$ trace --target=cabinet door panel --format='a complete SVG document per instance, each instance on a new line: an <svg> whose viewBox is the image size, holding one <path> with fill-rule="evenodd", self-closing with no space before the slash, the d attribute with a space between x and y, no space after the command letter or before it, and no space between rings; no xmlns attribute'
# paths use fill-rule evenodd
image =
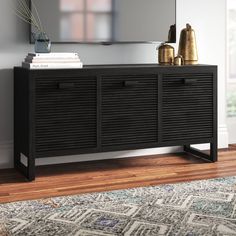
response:
<svg viewBox="0 0 236 236"><path fill-rule="evenodd" d="M213 134L213 74L209 73L203 74L167 74L163 75L163 85L162 130L162 142L168 141L187 140L187 141L202 138L212 138Z"/></svg>
<svg viewBox="0 0 236 236"><path fill-rule="evenodd" d="M58 153L62 155L63 151L68 152L75 150L80 150L97 147L97 105L96 100L97 92L96 77L84 77L82 78L36 78L35 130L35 140L36 154L38 157L45 156Z"/></svg>
<svg viewBox="0 0 236 236"><path fill-rule="evenodd" d="M126 146L157 142L157 136L158 132L157 128L158 98L158 85L157 76L147 75L144 76L140 75L138 76L127 76L105 77L102 78L102 140L102 147L119 146Z"/></svg>

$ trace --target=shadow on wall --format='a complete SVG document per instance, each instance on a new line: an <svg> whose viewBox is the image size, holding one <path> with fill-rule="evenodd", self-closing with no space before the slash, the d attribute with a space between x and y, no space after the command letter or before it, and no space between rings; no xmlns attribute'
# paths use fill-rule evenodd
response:
<svg viewBox="0 0 236 236"><path fill-rule="evenodd" d="M0 112L1 110L0 119L0 168L2 168L12 166L13 160L13 154L12 150L13 142L13 69L0 69Z"/></svg>

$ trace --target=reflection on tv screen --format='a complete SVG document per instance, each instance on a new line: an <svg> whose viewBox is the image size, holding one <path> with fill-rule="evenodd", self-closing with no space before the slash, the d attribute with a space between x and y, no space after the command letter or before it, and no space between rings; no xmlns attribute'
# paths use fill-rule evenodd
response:
<svg viewBox="0 0 236 236"><path fill-rule="evenodd" d="M49 0L33 0L36 6L40 16L45 31L53 42L133 42L156 41L168 41L168 35L170 26L175 24L175 0ZM31 32L35 32L34 28ZM173 37L171 41L175 41Z"/></svg>

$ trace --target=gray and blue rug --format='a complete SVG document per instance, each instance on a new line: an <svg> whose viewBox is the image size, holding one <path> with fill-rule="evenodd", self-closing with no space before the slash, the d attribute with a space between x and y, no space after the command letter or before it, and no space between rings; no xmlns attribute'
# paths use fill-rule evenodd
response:
<svg viewBox="0 0 236 236"><path fill-rule="evenodd" d="M0 205L0 235L45 236L53 235L58 236L106 236L111 235L128 236L187 235L185 236L224 235L236 235L236 177L223 178L157 186L90 194L71 196L59 197L48 199L19 202Z"/></svg>

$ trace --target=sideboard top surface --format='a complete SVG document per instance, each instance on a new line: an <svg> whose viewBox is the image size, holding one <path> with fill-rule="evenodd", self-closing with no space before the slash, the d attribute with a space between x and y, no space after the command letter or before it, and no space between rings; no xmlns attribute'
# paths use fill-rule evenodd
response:
<svg viewBox="0 0 236 236"><path fill-rule="evenodd" d="M30 78L45 77L64 77L89 76L108 76L112 73L114 75L127 75L131 73L132 75L139 74L154 74L152 75L163 73L203 73L208 72L217 71L217 65L189 65L177 66L153 64L107 64L105 65L84 65L84 67L80 69L37 69L31 70L20 67L14 67L15 71L21 71L27 74Z"/></svg>
<svg viewBox="0 0 236 236"><path fill-rule="evenodd" d="M217 66L215 65L200 64L196 65L183 65L179 66L167 65L162 65L154 63L150 64L109 64L91 65L84 65L83 68L79 69L59 69L62 70L77 70L100 69L110 69L133 68L169 68L167 69L174 68L192 68L196 67L197 68L202 67L206 67ZM26 70L30 70L22 67L14 67L17 68L21 68ZM47 70L59 70L57 69L44 69ZM29 71L39 71L36 69L32 70ZM43 69L39 69L40 71Z"/></svg>

